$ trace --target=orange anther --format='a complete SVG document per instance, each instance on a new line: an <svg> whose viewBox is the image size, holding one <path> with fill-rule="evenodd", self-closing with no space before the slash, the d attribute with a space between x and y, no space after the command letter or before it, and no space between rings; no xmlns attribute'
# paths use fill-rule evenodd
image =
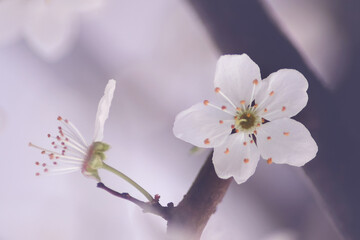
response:
<svg viewBox="0 0 360 240"><path fill-rule="evenodd" d="M284 105L282 108L282 111L285 111L286 109L286 107Z"/></svg>
<svg viewBox="0 0 360 240"><path fill-rule="evenodd" d="M241 108L237 107L236 109L237 111L241 111Z"/></svg>
<svg viewBox="0 0 360 240"><path fill-rule="evenodd" d="M254 141L252 140L250 141L251 145Z"/></svg>
<svg viewBox="0 0 360 240"><path fill-rule="evenodd" d="M246 116L249 117L252 115L249 113L247 113Z"/></svg>
<svg viewBox="0 0 360 240"><path fill-rule="evenodd" d="M267 140L271 140L271 136L269 136L268 135Z"/></svg>
<svg viewBox="0 0 360 240"><path fill-rule="evenodd" d="M209 103L209 101L208 100L204 100L203 102L206 107Z"/></svg>
<svg viewBox="0 0 360 240"><path fill-rule="evenodd" d="M257 131L255 129L254 134L257 134Z"/></svg>
<svg viewBox="0 0 360 240"><path fill-rule="evenodd" d="M243 142L243 145L246 146L247 144L247 142Z"/></svg>
<svg viewBox="0 0 360 240"><path fill-rule="evenodd" d="M241 105L245 105L245 100L241 100L240 103Z"/></svg>
<svg viewBox="0 0 360 240"><path fill-rule="evenodd" d="M61 121L62 119L62 117L60 116L58 116L57 120Z"/></svg>
<svg viewBox="0 0 360 240"><path fill-rule="evenodd" d="M228 107L225 106L222 106L221 109L224 110Z"/></svg>
<svg viewBox="0 0 360 240"><path fill-rule="evenodd" d="M267 161L268 164L271 164L272 162L272 158L268 158Z"/></svg>
<svg viewBox="0 0 360 240"><path fill-rule="evenodd" d="M268 111L266 107L264 110L264 112L267 112Z"/></svg>
<svg viewBox="0 0 360 240"><path fill-rule="evenodd" d="M219 120L219 123L222 124L223 124L223 120Z"/></svg>
<svg viewBox="0 0 360 240"><path fill-rule="evenodd" d="M220 88L218 87L216 87L215 90L216 93L220 92Z"/></svg>
<svg viewBox="0 0 360 240"><path fill-rule="evenodd" d="M272 91L268 94L271 96L275 95L274 94L274 91Z"/></svg>
<svg viewBox="0 0 360 240"><path fill-rule="evenodd" d="M249 161L248 157L247 159L246 157L243 161L245 162L243 163L248 163Z"/></svg>
<svg viewBox="0 0 360 240"><path fill-rule="evenodd" d="M235 127L235 125L231 125L231 129L234 129Z"/></svg>
<svg viewBox="0 0 360 240"><path fill-rule="evenodd" d="M239 133L240 130L239 129L235 129L235 132L238 133Z"/></svg>
<svg viewBox="0 0 360 240"><path fill-rule="evenodd" d="M258 106L258 104L256 104L252 107L257 108Z"/></svg>
<svg viewBox="0 0 360 240"><path fill-rule="evenodd" d="M289 136L290 132L285 132L283 133L285 136Z"/></svg>
<svg viewBox="0 0 360 240"><path fill-rule="evenodd" d="M258 84L258 80L256 78L254 81L253 79L253 84L256 85Z"/></svg>
<svg viewBox="0 0 360 240"><path fill-rule="evenodd" d="M229 149L227 147L224 153L227 154L229 153Z"/></svg>
<svg viewBox="0 0 360 240"><path fill-rule="evenodd" d="M205 145L210 144L210 140L208 138L204 140L204 144L207 144Z"/></svg>

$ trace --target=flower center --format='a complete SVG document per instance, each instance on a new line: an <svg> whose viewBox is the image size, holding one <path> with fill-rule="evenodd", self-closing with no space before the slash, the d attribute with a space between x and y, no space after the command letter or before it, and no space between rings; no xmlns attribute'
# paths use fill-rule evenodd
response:
<svg viewBox="0 0 360 240"><path fill-rule="evenodd" d="M260 123L261 123L260 118L253 109L248 109L244 110L238 111L235 119L235 123L236 129L246 133L252 133Z"/></svg>

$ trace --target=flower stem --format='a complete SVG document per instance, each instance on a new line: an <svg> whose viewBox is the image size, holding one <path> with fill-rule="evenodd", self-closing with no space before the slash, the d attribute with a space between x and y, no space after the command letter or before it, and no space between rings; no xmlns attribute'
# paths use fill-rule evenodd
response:
<svg viewBox="0 0 360 240"><path fill-rule="evenodd" d="M144 189L138 184L130 178L121 172L110 166L104 163L103 164L102 168L111 172L117 175L122 178L134 187L144 195L150 202L154 201L153 197Z"/></svg>

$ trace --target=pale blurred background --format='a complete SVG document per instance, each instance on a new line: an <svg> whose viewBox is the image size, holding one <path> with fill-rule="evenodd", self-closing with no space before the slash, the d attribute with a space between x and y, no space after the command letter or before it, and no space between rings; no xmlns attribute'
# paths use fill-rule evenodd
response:
<svg viewBox="0 0 360 240"><path fill-rule="evenodd" d="M57 115L65 116L78 126L87 139L91 141L97 105L108 79L113 78L117 80L117 86L109 118L105 127L105 141L112 147L108 154L108 164L125 172L151 193L161 195L160 202L165 205L172 200L176 205L190 186L209 151L190 155L190 145L175 138L172 133L172 125L176 114L193 104L206 98L213 93L213 77L216 63L219 53L196 14L185 1L175 0L132 1L118 0L104 0L101 5L91 10L78 13L66 27L71 27L71 33L59 51L42 51L32 45L27 37L18 33L1 42L0 55L0 143L2 147L0 186L2 190L0 198L0 240L34 239L38 240L153 239L164 239L167 222L156 216L142 213L140 209L128 202L116 198L97 188L94 180L86 178L79 172L67 175L35 177L36 168L34 162L43 159L39 151L27 147L29 140L44 147L50 145L46 135L57 130ZM322 210L310 182L298 168L260 162L255 175L242 185L232 184L223 201L205 229L202 239L257 240L335 240L339 239L328 217ZM269 11L322 79L325 86L331 89L338 84L332 80L334 59L342 59L348 50L334 21L331 9L326 8L326 1L287 1L273 0L266 1ZM101 172L103 182L118 191L130 193L142 199L138 193L122 180L105 172ZM12 28L11 21L0 14L0 29ZM5 13L2 9L5 1L0 4L0 13Z"/></svg>

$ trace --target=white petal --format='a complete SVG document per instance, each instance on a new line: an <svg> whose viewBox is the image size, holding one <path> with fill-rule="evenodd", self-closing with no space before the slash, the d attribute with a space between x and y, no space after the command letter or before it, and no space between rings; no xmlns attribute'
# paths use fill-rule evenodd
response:
<svg viewBox="0 0 360 240"><path fill-rule="evenodd" d="M295 115L301 111L306 105L308 100L308 96L306 91L308 88L308 83L305 77L299 72L295 70L291 69L282 69L278 71L269 75L266 79L263 80L261 88L257 94L255 98L257 104L260 104L259 108L260 112L262 109L262 117L268 120L272 120L281 118L286 117L291 117ZM263 111L265 108L268 110L265 114Z"/></svg>
<svg viewBox="0 0 360 240"><path fill-rule="evenodd" d="M112 79L110 79L106 87L104 92L104 96L100 99L96 116L95 125L94 138L94 142L98 141L102 141L103 137L104 127L105 121L106 121L108 117L111 104L113 97L114 92L116 85L116 81Z"/></svg>
<svg viewBox="0 0 360 240"><path fill-rule="evenodd" d="M8 44L13 41L17 40L20 36L23 24L24 8L22 2L15 0L8 1L0 1L0 45L4 45Z"/></svg>
<svg viewBox="0 0 360 240"><path fill-rule="evenodd" d="M197 103L199 104L194 105L188 109L179 113L176 117L174 124L173 131L174 135L179 138L196 146L205 148L214 147L222 144L225 139L229 136L232 130L230 125L234 124L234 120L233 116L222 111L214 108L210 106L206 106L202 103Z"/></svg>
<svg viewBox="0 0 360 240"><path fill-rule="evenodd" d="M254 142L250 143L250 139L248 136L241 133L233 134L227 138L223 145L214 149L213 161L216 173L221 178L225 179L233 176L235 180L238 184L245 182L248 178L254 174L257 164L259 160L260 156L259 152ZM246 142L246 145L243 143Z"/></svg>
<svg viewBox="0 0 360 240"><path fill-rule="evenodd" d="M42 56L50 60L55 60L63 56L68 51L74 39L76 26L77 26L76 17L73 12L63 8L58 8L53 4L44 4L43 1L36 4L29 4L29 8L27 18L25 29L25 36L30 46Z"/></svg>
<svg viewBox="0 0 360 240"><path fill-rule="evenodd" d="M257 139L258 147L263 158L267 159L271 158L273 162L282 164L285 163L295 166L302 166L315 157L318 150L317 145L310 133L304 125L292 119L284 118L263 124L258 130Z"/></svg>
<svg viewBox="0 0 360 240"><path fill-rule="evenodd" d="M254 85L253 82L255 79L258 80L258 85L256 86L257 90L260 87L261 81L260 69L259 69L258 65L251 60L248 55L244 54L240 55L227 55L221 56L217 63L214 86L219 87L226 96L231 99L233 103L237 106L239 106L241 101L245 100L247 105L249 104L253 89Z"/></svg>

